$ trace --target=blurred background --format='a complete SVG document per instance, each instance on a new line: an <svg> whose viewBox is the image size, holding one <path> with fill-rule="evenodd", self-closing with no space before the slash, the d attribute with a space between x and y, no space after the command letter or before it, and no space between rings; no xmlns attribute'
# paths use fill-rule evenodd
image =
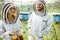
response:
<svg viewBox="0 0 60 40"><path fill-rule="evenodd" d="M53 20L51 32L47 35L44 35L43 38L45 40L60 40L60 0L45 0L46 4L47 10L49 14L52 18ZM33 10L33 4L35 0L0 0L0 19L1 21L1 16L2 12L1 14L3 5L9 2L10 2L14 4L19 8L20 12L19 17L23 25L24 33L23 37L24 35L24 40L28 40L28 36L27 25L27 21L29 18L29 17ZM2 40L1 37L0 40Z"/></svg>

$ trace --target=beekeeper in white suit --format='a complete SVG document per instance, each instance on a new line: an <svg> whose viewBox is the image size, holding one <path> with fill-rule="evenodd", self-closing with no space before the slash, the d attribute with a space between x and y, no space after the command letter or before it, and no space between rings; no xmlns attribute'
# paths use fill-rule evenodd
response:
<svg viewBox="0 0 60 40"><path fill-rule="evenodd" d="M13 4L12 3L8 3L3 6L2 15L2 20L0 22L0 37L4 39L2 40L12 40L11 36L12 36L18 33L21 34L22 34L22 26L21 22L19 18L19 11L17 7Z"/></svg>
<svg viewBox="0 0 60 40"><path fill-rule="evenodd" d="M45 35L49 33L51 29L52 25L52 20L50 16L48 14L46 10L46 8L45 1L43 0L37 0L34 4L33 6L34 10L31 15L28 21L28 28L29 36L29 40L43 40L43 35Z"/></svg>

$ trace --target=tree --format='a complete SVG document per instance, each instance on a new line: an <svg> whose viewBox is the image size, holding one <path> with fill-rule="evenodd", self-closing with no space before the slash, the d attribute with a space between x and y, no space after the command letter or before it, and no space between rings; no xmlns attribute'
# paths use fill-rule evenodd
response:
<svg viewBox="0 0 60 40"><path fill-rule="evenodd" d="M4 3L4 0L0 0L0 19L1 19L2 7Z"/></svg>

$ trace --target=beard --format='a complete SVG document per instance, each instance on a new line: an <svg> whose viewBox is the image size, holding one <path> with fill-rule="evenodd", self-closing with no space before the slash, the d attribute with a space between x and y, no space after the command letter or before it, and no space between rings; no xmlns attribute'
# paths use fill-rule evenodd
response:
<svg viewBox="0 0 60 40"><path fill-rule="evenodd" d="M37 11L41 11L45 9L43 7L41 8L37 8Z"/></svg>

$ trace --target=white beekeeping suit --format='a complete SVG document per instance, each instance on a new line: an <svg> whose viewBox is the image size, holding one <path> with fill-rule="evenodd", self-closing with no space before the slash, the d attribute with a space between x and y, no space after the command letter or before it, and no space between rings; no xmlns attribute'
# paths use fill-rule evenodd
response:
<svg viewBox="0 0 60 40"><path fill-rule="evenodd" d="M8 10L12 7L14 7L16 6L10 3L8 3L4 5L2 12L2 20L0 22L0 37L4 39L2 40L11 40L11 36L9 35L9 31L13 30L20 31L21 33L22 30L21 29L22 25L20 19L18 18L19 16L19 11L13 22L9 23L8 18L7 20L7 16L8 12L7 14Z"/></svg>
<svg viewBox="0 0 60 40"><path fill-rule="evenodd" d="M34 10L31 15L28 21L28 28L29 36L29 40L43 40L43 37L42 36L49 33L51 29L52 25L52 19L51 18L46 11L46 9L44 13L38 12L37 12ZM41 3L43 3L42 0ZM45 4L44 3L44 5L45 5Z"/></svg>

